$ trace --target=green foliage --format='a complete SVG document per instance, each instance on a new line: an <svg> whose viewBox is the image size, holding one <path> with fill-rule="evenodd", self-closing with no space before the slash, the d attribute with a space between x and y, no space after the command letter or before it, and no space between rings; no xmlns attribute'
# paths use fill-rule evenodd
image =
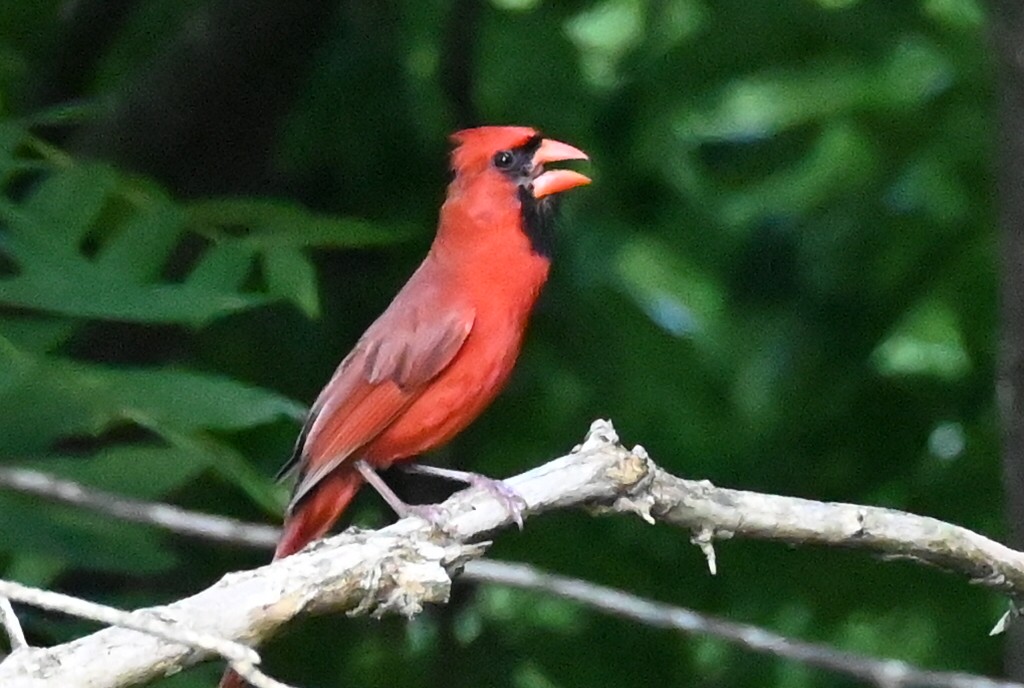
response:
<svg viewBox="0 0 1024 688"><path fill-rule="evenodd" d="M245 63L287 27L218 46L208 72L175 63L199 25L216 30L218 2L159 0L134 5L115 28L82 44L59 18L59 3L10 3L0 10L0 451L0 462L42 469L109 491L254 519L276 520L287 490L270 479L293 443L302 411L364 328L388 302L423 253L443 194L445 137L467 110L483 122L532 124L591 153L594 184L567 197L553 272L512 383L490 411L434 459L495 475L514 473L572 447L594 417L611 417L627 442L640 442L669 470L727 486L903 508L953 521L997 537L1003 533L993 386L996 276L992 177L993 77L985 40L987 17L977 0L829 1L647 0L348 3L280 59ZM807 639L945 669L998 673L1001 641L986 636L1004 601L949 576L844 552L787 550L771 544L730 541L718 545L720 574L710 579L700 554L678 533L625 520L554 514L497 539L495 553ZM267 649L271 671L300 685L561 687L689 684L805 687L847 685L846 681L700 639L683 639L519 592L482 588L412 622L328 618L308 621ZM265 559L0 491L0 563L0 574L133 606L193 592L226 571ZM79 629L30 617L29 630L39 645L66 639ZM203 666L165 682L183 688L210 684L217 669ZM223 78L235 59L250 67L241 82L204 89L203 74ZM119 120L141 102L153 108L141 133ZM214 105L156 99L191 85ZM194 108L207 116L189 136L167 137ZM60 69L64 47L88 66L77 78ZM352 518L363 523L379 500L364 494Z"/></svg>
<svg viewBox="0 0 1024 688"><path fill-rule="evenodd" d="M320 309L315 270L308 253L312 248L381 244L401 237L398 233L311 212L295 203L229 198L187 203L174 200L155 183L132 176L109 165L75 161L11 121L4 126L5 195L1 200L4 271L0 281L3 333L0 337L0 402L9 412L0 417L4 459L128 496L160 499L216 474L271 514L279 513L286 495L226 441L226 436L288 419L297 423L304 414L303 406L277 393L200 368L187 360L143 365L112 361L145 347L145 337L160 337L160 330L134 332L137 341L116 341L96 347L87 340L108 321L195 330L229 315L277 301L290 302L311 316ZM144 576L182 565L179 557L148 529L61 507L46 507L20 495L0 494L0 521L20 524L4 552L10 567L17 569L21 557L53 560L42 583L70 571L105 571Z"/></svg>

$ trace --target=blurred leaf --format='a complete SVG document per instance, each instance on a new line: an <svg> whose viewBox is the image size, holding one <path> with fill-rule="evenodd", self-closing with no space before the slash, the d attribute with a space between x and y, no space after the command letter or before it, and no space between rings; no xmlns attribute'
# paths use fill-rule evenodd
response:
<svg viewBox="0 0 1024 688"><path fill-rule="evenodd" d="M204 254L201 260L191 272L187 281L188 286L213 291L237 291L243 286L252 267L252 260L255 252L252 247L236 241L218 242Z"/></svg>
<svg viewBox="0 0 1024 688"><path fill-rule="evenodd" d="M17 465L52 474L109 492L137 498L158 500L170 492L183 486L210 465L205 456L178 448L137 444L107 446L90 456L35 456L17 461Z"/></svg>
<svg viewBox="0 0 1024 688"><path fill-rule="evenodd" d="M154 535L151 527L119 522L109 518L62 505L50 505L45 509L34 508L33 497L0 491L0 522L18 524L17 530L7 530L5 536L0 536L0 552L7 553L14 548L31 552L37 557L56 558L70 566L93 570L142 574L152 574L172 567L176 561L174 555L162 546L163 537Z"/></svg>
<svg viewBox="0 0 1024 688"><path fill-rule="evenodd" d="M35 351L46 352L50 351L70 337L79 325L74 320L58 317L49 317L40 315L36 317L10 317L0 316L0 332L17 348Z"/></svg>
<svg viewBox="0 0 1024 688"><path fill-rule="evenodd" d="M25 137L25 132L21 127L9 121L0 119L0 188L6 185L12 176L18 171L19 163L15 154Z"/></svg>
<svg viewBox="0 0 1024 688"><path fill-rule="evenodd" d="M745 227L765 216L790 214L800 216L818 209L836 195L863 187L877 171L877 154L870 141L855 128L844 123L838 123L825 129L797 164L787 169L777 171L762 182L749 184L746 189L737 191L723 200L721 210L723 223L735 227Z"/></svg>
<svg viewBox="0 0 1024 688"><path fill-rule="evenodd" d="M695 265L687 265L684 258L668 250L655 240L636 238L625 243L618 254L617 265L617 276L627 292L657 325L675 336L687 336L707 331L708 325L718 319L723 299L718 286L710 279L702 275Z"/></svg>
<svg viewBox="0 0 1024 688"><path fill-rule="evenodd" d="M97 164L82 164L61 170L46 177L22 208L19 221L12 223L11 228L21 250L17 251L27 259L45 258L36 252L43 252L58 259L76 254L80 250L87 231L92 227L117 184L119 178L110 167Z"/></svg>
<svg viewBox="0 0 1024 688"><path fill-rule="evenodd" d="M252 198L248 199L222 199L193 202L187 207L192 222L232 229L247 228L252 231L244 237L246 242L261 248L277 246L310 247L314 246L333 247L359 247L386 244L407 239L407 231L381 227L369 222L314 213L293 202Z"/></svg>
<svg viewBox="0 0 1024 688"><path fill-rule="evenodd" d="M269 391L258 389L226 378L180 370L117 369L95 364L79 363L53 357L42 357L18 350L7 341L0 339L0 401L7 407L35 409L35 413L25 418L8 415L0 417L0 433L5 436L5 444L14 451L25 452L42 450L57 437L81 433L94 435L119 424L140 423L156 429L189 432L201 429L240 429L270 422L281 417L301 418L304 412L301 406Z"/></svg>
<svg viewBox="0 0 1024 688"><path fill-rule="evenodd" d="M227 445L201 433L186 434L165 426L156 429L166 440L176 447L206 461L209 468L214 470L230 483L243 491L257 504L268 513L278 517L289 500L284 487L275 484L270 475L259 471L244 456Z"/></svg>
<svg viewBox="0 0 1024 688"><path fill-rule="evenodd" d="M834 63L819 62L797 70L760 74L729 82L714 104L705 109L683 112L674 129L683 140L745 139L767 136L811 121L850 114L858 110L904 108L934 97L950 85L952 75L948 59L930 42L915 36L898 44L880 64L867 66L850 62Z"/></svg>
<svg viewBox="0 0 1024 688"><path fill-rule="evenodd" d="M484 618L493 623L503 623L517 619L517 630L512 632L530 632L547 631L571 635L586 624L586 615L576 603L542 595L533 592L495 586L481 590L479 602L480 611Z"/></svg>
<svg viewBox="0 0 1024 688"><path fill-rule="evenodd" d="M909 661L920 662L933 654L939 640L937 630L926 618L904 609L891 609L889 610L875 610L869 615L863 612L852 614L840 630L839 646L853 651L875 656L888 656L894 646L900 647Z"/></svg>
<svg viewBox="0 0 1024 688"><path fill-rule="evenodd" d="M129 217L98 251L94 264L106 274L116 274L136 283L149 282L159 277L173 250L180 240L184 229L185 213L167 198L151 193L144 208L140 208L138 213Z"/></svg>
<svg viewBox="0 0 1024 688"><path fill-rule="evenodd" d="M301 250L285 246L267 248L263 256L263 266L269 294L290 300L311 319L319 316L319 302L317 288L317 280L314 266Z"/></svg>
<svg viewBox="0 0 1024 688"><path fill-rule="evenodd" d="M56 562L92 569L132 572L155 572L173 565L175 558L161 546L161 537L154 537L152 527L125 524L109 517L84 514L80 510L44 502L46 508L27 509L21 500L30 498L11 495L12 504L5 503L4 494L0 492L0 519L6 508L11 513L30 514L34 527L19 530L19 537L24 533L26 540L19 542L19 549L33 553L21 563L22 568L36 561L50 562L42 571L35 564L31 568L33 577L54 575ZM167 492L181 487L209 465L196 454L173 448L137 445L109 447L92 456L61 457L44 456L21 460L19 464L114 493L139 498L160 500Z"/></svg>
<svg viewBox="0 0 1024 688"><path fill-rule="evenodd" d="M882 374L891 376L908 375L930 375L949 380L960 379L971 370L971 361L965 349L954 314L948 306L940 301L931 299L921 305L905 317L894 330L875 350L872 355L873 362Z"/></svg>
<svg viewBox="0 0 1024 688"><path fill-rule="evenodd" d="M566 22L566 31L580 51L583 70L592 83L600 87L611 87L618 79L618 63L643 37L644 14L645 4L637 0L603 0Z"/></svg>
<svg viewBox="0 0 1024 688"><path fill-rule="evenodd" d="M923 9L926 14L952 27L960 29L969 29L978 30L983 26L985 19L985 12L979 3L974 0L924 0Z"/></svg>
<svg viewBox="0 0 1024 688"><path fill-rule="evenodd" d="M5 574L9 579L18 581L26 585L37 587L48 587L58 575L65 570L67 563L63 558L47 555L42 555L20 548L11 554L11 563L5 567Z"/></svg>
<svg viewBox="0 0 1024 688"><path fill-rule="evenodd" d="M22 207L7 208L9 259L18 267L14 276L0 280L0 302L24 308L75 317L157 323L179 323L199 326L215 318L266 302L260 295L186 285L152 283L175 249L182 230L183 215L159 195L148 194L133 207L121 226L116 225L116 213L108 209L104 219L115 226L96 225L115 191L126 196L136 196L134 186L103 165L77 165L47 176ZM211 283L208 270L200 274ZM89 243L96 242L100 246L93 250ZM89 256L95 250L96 260Z"/></svg>
<svg viewBox="0 0 1024 688"><path fill-rule="evenodd" d="M938 155L930 155L921 159L913 161L894 182L888 199L896 209L904 213L923 212L935 223L948 224L965 221L970 206L966 191L954 168Z"/></svg>
<svg viewBox="0 0 1024 688"><path fill-rule="evenodd" d="M103 112L103 106L95 101L81 102L61 103L32 113L23 120L34 127L56 126L78 124L99 117Z"/></svg>
<svg viewBox="0 0 1024 688"><path fill-rule="evenodd" d="M519 663L511 677L512 685L515 688L559 688L559 684L550 678L536 662L527 659Z"/></svg>
<svg viewBox="0 0 1024 688"><path fill-rule="evenodd" d="M39 276L31 275L0 281L0 301L15 306L75 317L148 323L177 323L200 326L218 317L264 303L267 299L257 296L226 293L188 286L166 285L138 285L126 282L116 275L86 268L73 275L61 275L58 267L54 272Z"/></svg>

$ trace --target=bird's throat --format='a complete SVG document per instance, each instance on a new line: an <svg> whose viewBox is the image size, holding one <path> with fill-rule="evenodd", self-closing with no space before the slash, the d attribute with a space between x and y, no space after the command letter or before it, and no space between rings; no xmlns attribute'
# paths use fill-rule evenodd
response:
<svg viewBox="0 0 1024 688"><path fill-rule="evenodd" d="M527 188L519 186L518 193L521 209L521 228L529 241L533 252L545 258L551 259L554 246L554 225L557 212L558 196L551 196L537 200Z"/></svg>

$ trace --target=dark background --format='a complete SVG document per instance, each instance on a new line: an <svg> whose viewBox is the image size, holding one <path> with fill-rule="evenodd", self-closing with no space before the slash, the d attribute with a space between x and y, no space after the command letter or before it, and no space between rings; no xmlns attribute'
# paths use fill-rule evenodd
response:
<svg viewBox="0 0 1024 688"><path fill-rule="evenodd" d="M1024 109L1016 63L1022 12L1011 1L986 8L974 0L741 2L737 0L282 2L275 0L42 0L0 6L0 463L37 468L122 494L276 524L288 489L270 479L291 448L302 412L344 354L405 280L429 245L446 179L447 134L464 125L529 124L591 153L594 185L567 195L552 275L510 387L480 420L430 460L503 477L568 451L595 417L611 417L626 443L641 443L669 471L730 487L894 507L937 517L1012 543L1003 496L996 382L1007 405L1007 475L1017 475L1018 300L1018 165ZM987 636L1007 601L942 572L853 553L738 541L718 543L719 575L713 578L685 534L631 520L560 512L499 537L492 553L833 646L943 669L999 674L1006 640ZM452 604L407 621L333 617L302 621L267 648L267 668L279 678L308 686L513 686L517 688L648 685L844 687L848 680L746 653L713 640L685 638L597 615L536 594L462 585ZM0 491L0 576L127 607L159 603L193 593L228 571L264 563L263 553L190 540ZM22 608L33 644L60 643L94 627ZM380 524L391 518L374 494L362 494L345 522ZM211 663L159 683L170 688L211 685L220 669ZM997 294L1000 263L1006 288L1002 359ZM1006 245L999 251L997 188L1002 190ZM1013 478L1008 506L1024 514Z"/></svg>

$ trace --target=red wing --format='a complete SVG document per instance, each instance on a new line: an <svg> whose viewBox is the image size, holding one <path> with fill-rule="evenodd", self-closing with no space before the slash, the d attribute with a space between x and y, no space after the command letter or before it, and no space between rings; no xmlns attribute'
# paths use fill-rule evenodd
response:
<svg viewBox="0 0 1024 688"><path fill-rule="evenodd" d="M298 459L301 472L289 506L289 511L326 476L381 433L420 395L430 381L445 369L461 348L473 325L474 313L468 310L450 312L446 318L424 318L414 309L400 321L398 315L387 313L373 324L342 363L313 406Z"/></svg>

